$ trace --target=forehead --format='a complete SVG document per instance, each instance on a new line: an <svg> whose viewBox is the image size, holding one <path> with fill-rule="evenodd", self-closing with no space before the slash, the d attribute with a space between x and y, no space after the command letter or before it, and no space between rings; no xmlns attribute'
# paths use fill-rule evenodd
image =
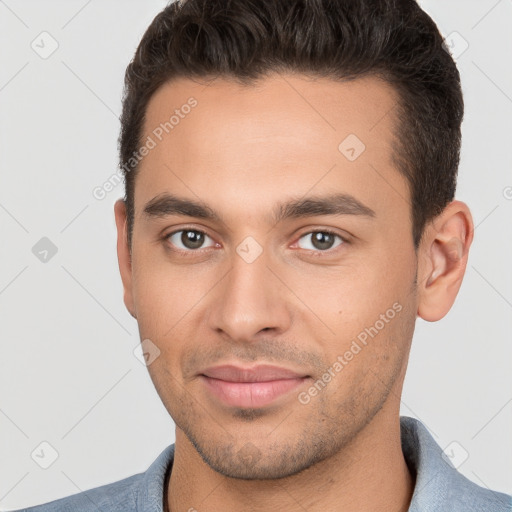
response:
<svg viewBox="0 0 512 512"><path fill-rule="evenodd" d="M293 74L277 74L260 80L255 85L245 86L228 79L215 79L208 83L181 78L166 83L153 95L147 106L142 138L142 142L152 140L151 149L140 162L135 197L136 211L141 209L146 201L165 191L207 199L216 197L226 210L243 195L248 205L261 206L265 199L270 202L285 195L299 196L312 189L316 193L335 190L352 194L380 209L397 194L407 199L407 185L392 161L395 124L398 97L391 85L373 76L342 82Z"/></svg>

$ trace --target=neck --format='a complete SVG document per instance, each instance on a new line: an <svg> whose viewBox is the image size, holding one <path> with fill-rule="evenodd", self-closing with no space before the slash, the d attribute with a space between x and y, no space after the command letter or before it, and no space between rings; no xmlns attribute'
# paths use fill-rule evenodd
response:
<svg viewBox="0 0 512 512"><path fill-rule="evenodd" d="M354 439L334 456L320 462L293 476L272 480L244 480L225 477L211 469L202 459L181 429L176 428L175 458L168 486L168 506L170 512L192 511L215 512L250 509L256 512L262 511L317 512L328 510L345 511L388 511L407 512L414 489L414 477L409 471L401 449L399 416L397 411L392 417L383 408L359 433Z"/></svg>

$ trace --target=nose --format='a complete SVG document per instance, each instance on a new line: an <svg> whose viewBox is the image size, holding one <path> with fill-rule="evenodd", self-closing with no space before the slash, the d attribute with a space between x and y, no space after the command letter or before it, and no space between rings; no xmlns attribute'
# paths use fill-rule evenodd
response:
<svg viewBox="0 0 512 512"><path fill-rule="evenodd" d="M231 269L224 278L215 288L215 292L210 298L209 327L218 333L223 333L232 341L242 343L256 340L259 336L280 335L289 329L292 315L291 310L290 293L280 280L275 275L278 271L270 263L264 250L257 259L251 262L244 260L239 254L234 252L231 262Z"/></svg>

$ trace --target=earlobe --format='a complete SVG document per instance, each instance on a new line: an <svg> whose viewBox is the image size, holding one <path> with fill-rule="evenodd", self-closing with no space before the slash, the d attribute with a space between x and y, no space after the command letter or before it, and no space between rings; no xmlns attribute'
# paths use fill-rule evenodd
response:
<svg viewBox="0 0 512 512"><path fill-rule="evenodd" d="M127 309L133 318L137 318L134 306L132 283L132 266L130 250L128 243L127 231L128 227L127 224L126 205L124 200L120 199L114 204L114 209L117 232L117 247L118 263L124 290L124 302Z"/></svg>
<svg viewBox="0 0 512 512"><path fill-rule="evenodd" d="M466 204L459 201L453 201L443 211L426 229L420 249L421 262L418 267L420 279L418 286L418 316L427 321L437 321L444 317L452 307L461 285L464 276L468 258L469 250L473 237L473 223L471 214Z"/></svg>

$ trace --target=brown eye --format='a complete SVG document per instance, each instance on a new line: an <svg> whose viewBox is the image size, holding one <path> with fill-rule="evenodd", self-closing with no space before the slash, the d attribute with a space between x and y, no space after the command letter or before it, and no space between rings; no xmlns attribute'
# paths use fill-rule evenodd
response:
<svg viewBox="0 0 512 512"><path fill-rule="evenodd" d="M328 231L315 231L308 233L304 234L300 239L310 240L309 246L304 247L299 244L300 248L320 251L326 251L338 246L346 241L339 235L335 233ZM335 246L336 239L341 240Z"/></svg>
<svg viewBox="0 0 512 512"><path fill-rule="evenodd" d="M186 229L176 231L166 236L166 239L179 249L185 251L190 250L194 250L202 248L203 244L205 243L205 239L212 239L205 233L198 230Z"/></svg>

